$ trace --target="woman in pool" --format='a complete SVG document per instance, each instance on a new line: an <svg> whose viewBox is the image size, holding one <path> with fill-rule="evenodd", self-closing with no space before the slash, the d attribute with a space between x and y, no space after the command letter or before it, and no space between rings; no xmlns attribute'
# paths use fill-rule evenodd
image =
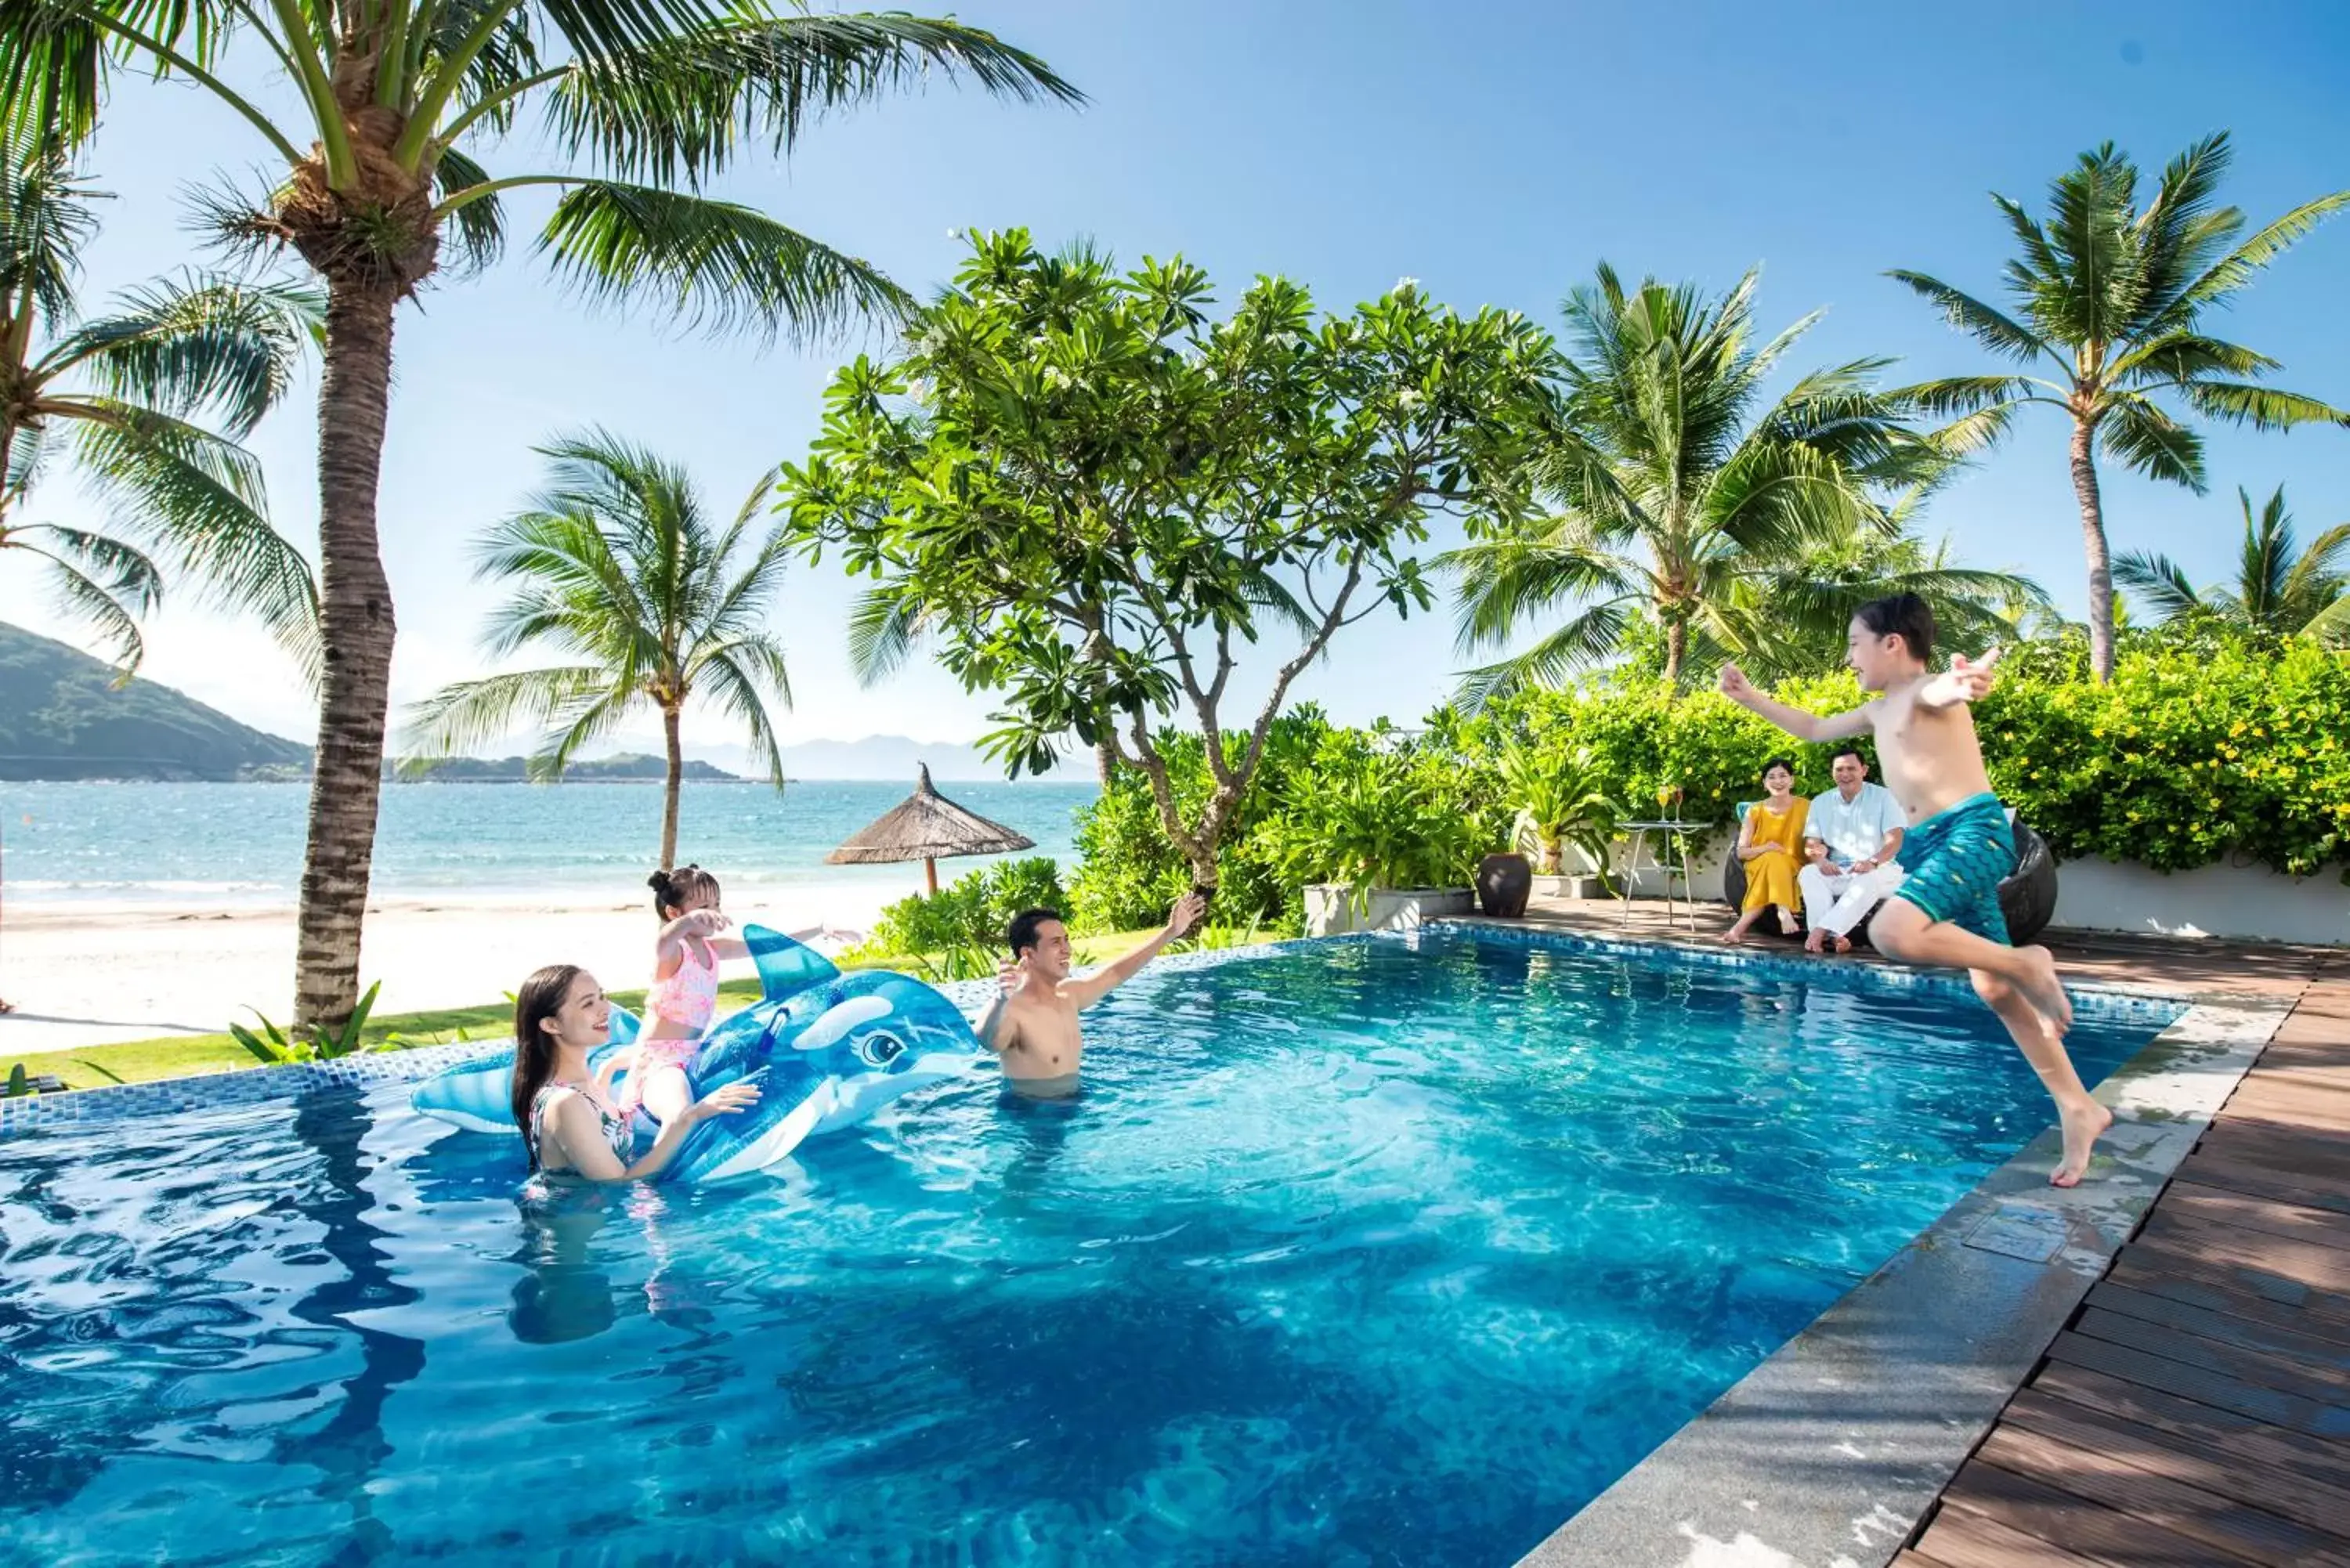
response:
<svg viewBox="0 0 2350 1568"><path fill-rule="evenodd" d="M610 1005L594 977L576 965L550 965L533 973L517 992L512 1111L525 1137L532 1172L603 1181L635 1180L658 1175L675 1158L692 1127L712 1117L739 1112L756 1103L759 1092L747 1083L732 1084L687 1105L662 1123L660 1136L643 1158L632 1160L633 1136L629 1116L609 1104L587 1066L588 1053L608 1040Z"/></svg>
<svg viewBox="0 0 2350 1568"><path fill-rule="evenodd" d="M1723 936L1725 942L1739 943L1766 910L1775 908L1782 935L1797 935L1797 916L1803 906L1797 880L1809 802L1793 795L1794 777L1791 761L1776 757L1766 764L1762 776L1767 799L1750 807L1742 822L1735 852L1747 867L1747 888L1740 917Z"/></svg>

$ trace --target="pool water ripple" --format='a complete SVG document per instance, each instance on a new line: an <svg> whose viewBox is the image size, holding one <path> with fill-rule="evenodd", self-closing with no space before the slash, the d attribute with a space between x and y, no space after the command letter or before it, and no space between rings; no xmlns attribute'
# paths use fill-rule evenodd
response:
<svg viewBox="0 0 2350 1568"><path fill-rule="evenodd" d="M1022 1102L983 1076L926 1091L760 1184L727 1190L647 1188L522 1201L518 1147L416 1119L399 1085L99 1127L36 1128L0 1144L0 1548L42 1564L805 1562L849 1564L1506 1563L1798 1330L2047 1122L2038 1085L1985 1012L1949 997L1451 935L1298 947L1145 977L1091 1017L1087 1089L1073 1102ZM2085 1004L2074 1048L2092 1082L2150 1039L2165 1014Z"/></svg>

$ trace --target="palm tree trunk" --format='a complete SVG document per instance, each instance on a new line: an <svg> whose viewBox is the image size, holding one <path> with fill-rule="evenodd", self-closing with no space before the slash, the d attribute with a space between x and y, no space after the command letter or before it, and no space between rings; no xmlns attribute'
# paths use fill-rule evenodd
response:
<svg viewBox="0 0 2350 1568"><path fill-rule="evenodd" d="M2111 680L2115 665L2114 593L2107 540L2102 517L2101 496L2094 462L2094 424L2076 419L2071 440L2071 471L2081 513L2086 558L2089 568L2087 612L2092 670L2095 680L2102 684Z"/></svg>
<svg viewBox="0 0 2350 1568"><path fill-rule="evenodd" d="M330 281L319 400L320 614L324 677L297 927L296 1014L297 1024L338 1026L356 1005L361 939L380 794L390 665L395 639L393 604L380 553L377 501L387 416L396 288L380 285Z"/></svg>
<svg viewBox="0 0 2350 1568"><path fill-rule="evenodd" d="M1687 628L1684 622L1677 618L1668 618L1665 627L1667 658L1664 675L1667 681L1679 684L1687 648Z"/></svg>
<svg viewBox="0 0 2350 1568"><path fill-rule="evenodd" d="M660 865L666 869L675 867L682 775L681 711L678 707L664 707L662 715L667 763L664 812Z"/></svg>

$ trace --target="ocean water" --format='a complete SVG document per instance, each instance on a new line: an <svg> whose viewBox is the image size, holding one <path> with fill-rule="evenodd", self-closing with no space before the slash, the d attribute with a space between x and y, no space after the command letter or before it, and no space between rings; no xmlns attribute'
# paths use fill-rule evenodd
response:
<svg viewBox="0 0 2350 1568"><path fill-rule="evenodd" d="M2050 1119L2033 1074L1970 1000L1878 991L1851 970L1794 982L1664 956L1637 960L1434 935L1316 943L1147 974L1090 1015L1086 1089L1066 1104L1018 1102L986 1076L921 1091L864 1127L807 1146L778 1179L737 1189L590 1190L547 1208L524 1199L519 1145L416 1118L400 1088L0 1139L0 1560L75 1568L131 1564L566 1564L1506 1565L1881 1262ZM2171 1010L2084 1001L2073 1048L2093 1084L2153 1036Z"/></svg>
<svg viewBox="0 0 2350 1568"><path fill-rule="evenodd" d="M288 904L298 895L307 801L307 784L0 784L0 888L9 899ZM375 854L372 890L382 896L485 892L637 898L658 857L663 792L658 783L542 785L514 784L396 784L385 787ZM919 866L831 867L822 863L830 850L906 797L905 785L881 783L794 783L781 794L762 784L686 784L681 800L680 857L717 869L729 890L869 884L919 888ZM1035 840L1034 854L1074 861L1075 811L1097 794L1092 784L949 784L947 796ZM986 863L967 859L941 864L942 879Z"/></svg>

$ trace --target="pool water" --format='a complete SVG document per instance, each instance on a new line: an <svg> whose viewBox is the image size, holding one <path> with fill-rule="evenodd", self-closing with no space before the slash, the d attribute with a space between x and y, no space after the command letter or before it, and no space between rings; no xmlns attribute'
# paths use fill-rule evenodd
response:
<svg viewBox="0 0 2350 1568"><path fill-rule="evenodd" d="M780 1180L723 1190L643 1188L522 1203L519 1146L416 1119L400 1086L0 1139L0 1561L47 1563L1507 1564L1831 1303L2051 1120L2035 1078L1971 999L1877 989L1848 969L1797 981L1705 963L1434 935L1319 943L1146 975L1090 1015L1085 1092L1062 1105L1008 1100L991 1076L925 1090L859 1130L811 1146ZM2085 1002L2073 1048L2091 1083L2141 1047L2177 1010Z"/></svg>

